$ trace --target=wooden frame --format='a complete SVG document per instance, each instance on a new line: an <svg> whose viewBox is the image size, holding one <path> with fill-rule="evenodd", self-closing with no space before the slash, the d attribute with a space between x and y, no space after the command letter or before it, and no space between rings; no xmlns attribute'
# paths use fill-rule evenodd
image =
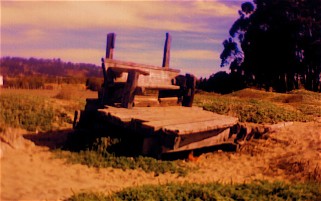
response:
<svg viewBox="0 0 321 201"><path fill-rule="evenodd" d="M158 95L158 102L161 103L167 102L175 105L191 106L193 101L194 91L195 93L196 80L195 76L188 74L185 76L180 75L180 70L169 68L170 50L171 36L167 32L164 50L163 65L162 67L131 62L116 60L113 59L116 35L113 32L107 35L106 55L106 59L102 59L102 66L104 77L104 81L101 99L101 103L114 106L118 104L122 107L127 108L131 108L135 105L134 101L138 90L143 91L146 89L156 90ZM168 97L176 97L177 101L169 100ZM147 102L146 106L151 106L151 104Z"/></svg>

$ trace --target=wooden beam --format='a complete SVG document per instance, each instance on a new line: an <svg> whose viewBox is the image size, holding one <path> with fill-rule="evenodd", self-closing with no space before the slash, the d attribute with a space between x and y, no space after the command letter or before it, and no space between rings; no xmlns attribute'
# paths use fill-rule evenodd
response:
<svg viewBox="0 0 321 201"><path fill-rule="evenodd" d="M114 33L109 33L108 35L107 33L107 37L106 52L106 58L109 59L113 59L113 55L115 44L116 34Z"/></svg>
<svg viewBox="0 0 321 201"><path fill-rule="evenodd" d="M123 93L121 106L125 108L127 108L131 109L133 106L135 94L135 90L137 86L139 74L140 73L134 70L132 70L128 72L128 76L126 85L125 85Z"/></svg>
<svg viewBox="0 0 321 201"><path fill-rule="evenodd" d="M183 151L196 149L199 148L209 147L211 146L223 144L227 142L229 138L229 136L230 128L226 128L224 131L216 135L214 135L212 136L199 141L195 141L183 146L179 146L180 141L178 140L177 144L174 145L174 149L165 151L166 152L168 153L173 152ZM178 144L178 148L177 146Z"/></svg>
<svg viewBox="0 0 321 201"><path fill-rule="evenodd" d="M138 69L137 67L137 69L130 67L110 67L107 69L110 69L115 72L121 73L125 72L134 71L138 72L138 73L143 75L145 76L150 74L149 72L143 69Z"/></svg>
<svg viewBox="0 0 321 201"><path fill-rule="evenodd" d="M108 69L108 67L111 67L123 68L142 69L148 69L159 70L166 71L175 72L179 73L181 71L178 69L169 69L171 68L164 69L163 67L151 65L135 63L135 62L122 61L118 60L110 59L106 59L105 63Z"/></svg>
<svg viewBox="0 0 321 201"><path fill-rule="evenodd" d="M164 47L163 62L162 67L165 67L163 68L168 69L169 67L170 57L170 53L171 41L172 39L170 34L168 33L166 33L166 38Z"/></svg>
<svg viewBox="0 0 321 201"><path fill-rule="evenodd" d="M196 78L195 76L190 74L186 74L186 90L184 96L183 94L183 98L182 105L188 107L192 107L193 102L195 93L196 83Z"/></svg>

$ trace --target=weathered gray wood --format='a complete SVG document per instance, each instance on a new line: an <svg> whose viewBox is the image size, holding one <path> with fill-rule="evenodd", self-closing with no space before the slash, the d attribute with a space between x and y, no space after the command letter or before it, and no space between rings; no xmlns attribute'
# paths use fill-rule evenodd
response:
<svg viewBox="0 0 321 201"><path fill-rule="evenodd" d="M131 108L125 100L129 97L134 101L135 95L146 95L144 92L152 90L157 91L158 98L176 97L179 101L163 101L156 104L152 101L150 104L145 101L142 105L156 105L160 106L175 105L177 104L191 107L193 100L195 88L196 78L188 74L189 78L183 79L183 85L178 78L180 70L169 68L170 54L171 37L169 33L166 34L166 39L164 47L164 54L162 67L123 61L113 60L113 52L115 45L116 34L110 32L107 36L106 59L102 65L104 76L104 90L99 93L102 98L102 104L127 106L125 108ZM131 89L130 95L128 95L129 85L128 81L133 78L128 77L135 71L138 77L137 85L135 84L136 88ZM126 89L120 88L126 86ZM124 93L120 92L122 89ZM120 83L117 86L116 83Z"/></svg>
<svg viewBox="0 0 321 201"><path fill-rule="evenodd" d="M237 119L235 118L231 118L225 117L227 118L209 120L201 122L192 122L188 123L180 124L165 126L162 128L167 132L174 132L178 134L179 135L184 135L191 134L199 132L203 132L208 130L212 130L230 127L231 125L235 125L237 123Z"/></svg>
<svg viewBox="0 0 321 201"><path fill-rule="evenodd" d="M171 150L167 150L166 152L174 152L181 151L192 150L194 149L208 147L225 143L229 139L229 135L230 129L228 128L226 129L220 133L207 138L203 139L199 141L195 141L187 144L183 146L179 146L182 142L183 141L179 140L178 139L177 144L174 145L175 149ZM192 142L192 139L191 140Z"/></svg>
<svg viewBox="0 0 321 201"><path fill-rule="evenodd" d="M106 58L111 59L113 59L114 49L115 45L116 35L115 33L109 33L108 35L107 33L107 37L106 52Z"/></svg>
<svg viewBox="0 0 321 201"><path fill-rule="evenodd" d="M167 97L165 98L159 98L159 101L160 105L164 106L177 105L178 105L178 98L176 97Z"/></svg>
<svg viewBox="0 0 321 201"><path fill-rule="evenodd" d="M108 69L112 70L113 72L117 72L121 73L126 72L128 73L129 71L133 71L133 70L139 73L139 74L146 75L144 76L149 75L151 74L147 71L143 69L137 68L120 67L109 67Z"/></svg>
<svg viewBox="0 0 321 201"><path fill-rule="evenodd" d="M189 117L188 119L186 116L174 119L165 119L157 120L153 121L143 122L142 126L148 128L152 128L155 130L159 130L167 126L170 126L182 124L189 124L191 123L209 121L222 118L222 117L223 116L214 114L215 115L209 114L211 113L208 114L191 110L189 114L187 115L185 115ZM182 114L180 111L178 114Z"/></svg>
<svg viewBox="0 0 321 201"><path fill-rule="evenodd" d="M129 121L136 120L142 122L141 127L144 128L148 127L152 128L154 127L156 131L161 129L166 130L171 132L175 132L179 135L189 134L193 132L201 132L213 129L220 129L235 125L238 119L234 117L225 116L206 111L201 108L197 107L190 107L172 106L167 107L154 107L156 108L149 107L145 108L135 107L131 110L123 108L108 107L107 109L100 109L99 111L107 115L120 117L124 121Z"/></svg>
<svg viewBox="0 0 321 201"><path fill-rule="evenodd" d="M175 79L179 74L180 71L175 69L164 69L160 67L150 65L140 64L132 62L128 62L115 60L106 59L105 64L108 68L115 72L118 72L119 76L115 78L115 82L125 82L127 79L127 73L120 74L123 72L127 72L131 70L137 70L141 75L138 80L138 87L145 87L145 88L161 90L168 89L173 90L181 88L175 84L174 86Z"/></svg>
<svg viewBox="0 0 321 201"><path fill-rule="evenodd" d="M146 108L135 107L130 110L123 108L107 107L109 108L97 110L103 115L107 116L108 122L136 131L133 133L139 133L151 139L147 139L143 147L144 152L147 153L158 148L156 147L149 147L155 145L157 142L156 138L151 138L158 136L162 138L161 142L163 147L162 153L188 150L225 143L229 136L229 128L237 124L237 118L216 114L202 109L198 107L191 107L172 106L168 107L144 107Z"/></svg>
<svg viewBox="0 0 321 201"><path fill-rule="evenodd" d="M144 64L137 63L128 61L123 61L111 59L107 59L106 58L105 63L107 67L129 68L138 69L136 68L143 69L151 69L163 71L167 71L179 73L180 71L181 70L175 69L170 69L172 68L164 69L163 67L159 66Z"/></svg>
<svg viewBox="0 0 321 201"><path fill-rule="evenodd" d="M137 86L139 74L140 73L135 70L131 70L128 72L128 76L126 84L124 88L122 99L122 101L121 106L125 108L129 108L129 109L133 107L135 92L135 90Z"/></svg>
<svg viewBox="0 0 321 201"><path fill-rule="evenodd" d="M166 38L164 47L163 62L162 67L165 67L163 68L168 69L169 67L170 57L170 53L171 41L172 39L170 34L168 33L166 33Z"/></svg>

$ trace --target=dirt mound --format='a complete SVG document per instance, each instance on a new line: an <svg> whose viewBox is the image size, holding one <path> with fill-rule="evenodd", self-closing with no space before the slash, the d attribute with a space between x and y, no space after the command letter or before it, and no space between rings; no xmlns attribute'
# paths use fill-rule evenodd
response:
<svg viewBox="0 0 321 201"><path fill-rule="evenodd" d="M14 128L7 128L2 132L0 132L0 158L2 158L4 156L8 149L13 149L22 150L27 149L34 146L34 143L30 141L25 139L23 136L27 131L22 129Z"/></svg>
<svg viewBox="0 0 321 201"><path fill-rule="evenodd" d="M277 176L281 176L292 181L305 181L310 180L317 181L321 181L321 124L317 122L299 123L295 122L294 124L271 134L267 138L267 140L253 140L246 143L241 149L242 154L248 154L258 158L263 158L268 161L267 167L264 171L264 175Z"/></svg>

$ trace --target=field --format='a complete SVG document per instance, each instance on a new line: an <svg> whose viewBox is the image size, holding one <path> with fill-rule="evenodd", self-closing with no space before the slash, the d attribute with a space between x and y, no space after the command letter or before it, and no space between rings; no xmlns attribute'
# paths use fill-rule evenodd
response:
<svg viewBox="0 0 321 201"><path fill-rule="evenodd" d="M321 164L321 94L302 90L298 90L287 94L283 94L247 89L224 95L201 92L196 95L194 103L204 109L219 113L238 117L240 121L246 124L268 124L282 122L294 122L286 127L265 135L263 139L252 140L243 144L238 152L229 152L223 147L218 147L206 152L199 152L197 157L189 160L182 158L178 160L164 161L143 157L128 157L115 155L112 151L119 141L108 138L96 138L91 145L87 145L76 151L68 148L71 143L81 143L81 141L69 141L75 137L71 130L74 111L84 107L86 97L91 98L96 97L97 93L86 90L80 85L66 85L54 90L26 90L0 89L1 185L1 200L166 200L320 200ZM70 142L66 150L66 141Z"/></svg>

